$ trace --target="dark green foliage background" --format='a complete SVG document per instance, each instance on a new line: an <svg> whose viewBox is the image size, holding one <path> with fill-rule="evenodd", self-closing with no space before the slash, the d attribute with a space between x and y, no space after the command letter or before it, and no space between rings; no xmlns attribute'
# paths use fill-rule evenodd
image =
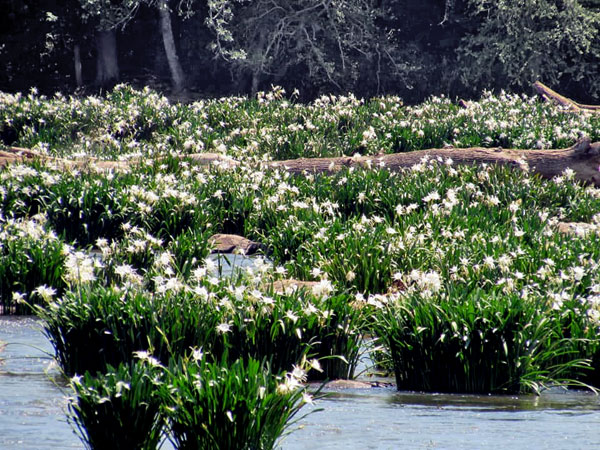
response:
<svg viewBox="0 0 600 450"><path fill-rule="evenodd" d="M486 89L506 89L529 92L531 83L539 80L582 102L595 103L600 97L600 50L599 25L600 3L596 0L542 0L537 2L508 0L388 0L384 1L346 0L348 15L354 6L370 8L367 28L358 47L354 35L343 38L348 45L345 61L340 60L338 41L329 38L333 30L322 30L315 40L324 63L331 64L331 76L327 76L317 61L290 44L283 52L283 56L258 76L258 89L268 90L271 84L283 85L289 92L298 87L302 98L309 99L323 92L352 92L365 97L387 93L399 94L407 102L418 102L432 95L446 94L455 97L471 97ZM78 92L91 92L111 87L95 85L97 24L91 18L85 22L79 0L46 2L6 0L0 2L0 57L4 64L0 76L0 91L26 91L35 86L45 93L76 91L73 57L74 45L80 46L84 86ZM216 58L211 46L216 36L206 24L207 12L205 2L192 2L193 16L178 15L178 1L171 1L173 28L178 55L186 75L190 94L207 96L251 93L254 63ZM133 19L116 30L120 81L139 86L146 85L169 91L170 78L155 8L142 1ZM257 54L259 44L248 36L248 16L258 17L261 12L256 5L232 0L234 18L229 24L238 46L247 50L248 55ZM255 28L272 34L279 21L256 23ZM297 10L312 3L306 0L289 5ZM48 21L48 12L57 17ZM11 137L1 136L5 143Z"/></svg>

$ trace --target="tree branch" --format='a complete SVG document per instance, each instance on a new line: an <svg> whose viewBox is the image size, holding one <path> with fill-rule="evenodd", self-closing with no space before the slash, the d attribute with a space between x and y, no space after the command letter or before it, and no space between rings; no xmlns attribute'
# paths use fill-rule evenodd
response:
<svg viewBox="0 0 600 450"><path fill-rule="evenodd" d="M535 90L542 98L553 101L558 104L569 109L577 112L584 111L590 111L596 113L600 112L600 105L588 105L580 104L560 94L538 81L536 81L533 86Z"/></svg>

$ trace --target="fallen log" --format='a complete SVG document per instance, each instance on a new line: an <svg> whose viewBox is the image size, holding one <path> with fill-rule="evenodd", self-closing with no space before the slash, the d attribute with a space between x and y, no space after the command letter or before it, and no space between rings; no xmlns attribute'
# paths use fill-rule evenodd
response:
<svg viewBox="0 0 600 450"><path fill-rule="evenodd" d="M319 282L315 281L305 281L293 279L284 279L275 281L271 284L266 284L265 287L268 288L272 286L273 291L277 293L284 294L289 294L294 292L300 290L304 289L310 292L312 291L313 287L318 286Z"/></svg>
<svg viewBox="0 0 600 450"><path fill-rule="evenodd" d="M425 159L439 159L443 161L450 159L457 165L490 164L506 165L510 167L520 168L526 164L531 170L546 178L550 178L561 175L568 167L573 170L578 180L600 186L600 142L592 143L589 138L582 138L573 146L562 149L544 149L540 150L491 148L453 148L431 149L374 156L335 157L327 158L304 158L266 163L266 167L283 169L291 173L333 173L345 167L366 168L384 167L391 171L398 171L419 164ZM119 161L71 160L49 157L26 149L10 148L0 152L0 167L5 164L35 159L52 162L68 167L89 168L103 170L122 170L139 163L143 160ZM177 155L178 158L190 158L194 163L202 165L219 164L229 167L236 166L242 163L220 154L204 153L205 154Z"/></svg>
<svg viewBox="0 0 600 450"><path fill-rule="evenodd" d="M560 222L556 225L557 231L563 234L581 237L587 236L593 233L600 233L600 226L596 224L592 224L583 222Z"/></svg>
<svg viewBox="0 0 600 450"><path fill-rule="evenodd" d="M85 169L86 168L98 170L125 170L134 165L140 164L147 160L138 158L125 161L120 161L100 160L95 158L73 159L73 160L49 156L26 148L16 147L10 147L4 150L0 150L0 167L13 163L19 163L37 160L54 164L61 167ZM180 159L190 159L196 164L206 166L213 164L220 164L228 166L237 166L239 162L225 155L214 153L196 153L192 154L178 154L173 157ZM165 159L167 157L157 157L158 161Z"/></svg>
<svg viewBox="0 0 600 450"><path fill-rule="evenodd" d="M577 112L584 111L588 111L596 113L600 112L600 105L587 105L578 103L560 94L538 81L533 84L533 86L536 92L543 98L549 101L553 101L558 104L566 108Z"/></svg>
<svg viewBox="0 0 600 450"><path fill-rule="evenodd" d="M26 148L14 147L10 147L4 150L0 150L0 167L8 164L15 163L20 163L28 161L38 160L49 161L61 161L60 159L41 154Z"/></svg>
<svg viewBox="0 0 600 450"><path fill-rule="evenodd" d="M268 162L269 167L283 169L292 173L333 173L345 167L365 168L378 167L383 167L391 171L398 171L404 168L410 168L428 159L440 159L445 162L449 159L456 165L489 164L505 165L518 168L526 164L531 170L546 178L550 178L561 175L568 168L573 170L577 179L600 187L600 142L592 143L589 138L582 138L574 146L562 149L526 150L495 148L453 148L431 149L375 156L366 156L300 159L281 161Z"/></svg>

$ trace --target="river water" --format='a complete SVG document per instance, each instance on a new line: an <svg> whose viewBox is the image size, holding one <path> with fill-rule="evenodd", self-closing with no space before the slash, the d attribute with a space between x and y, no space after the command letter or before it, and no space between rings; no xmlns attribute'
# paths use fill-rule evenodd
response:
<svg viewBox="0 0 600 450"><path fill-rule="evenodd" d="M574 449L600 449L600 397L589 393L558 390L547 391L538 397L441 395L398 392L391 386L365 389L327 389L329 396L318 401L315 406L324 410L310 414L297 424L300 428L289 435L282 443L283 450L320 449ZM33 318L19 317L0 317L0 449L79 449L83 447L67 422L65 413L67 389L51 359L52 348L41 331L40 322ZM316 407L308 406L301 411L307 412ZM163 448L172 448L168 443Z"/></svg>

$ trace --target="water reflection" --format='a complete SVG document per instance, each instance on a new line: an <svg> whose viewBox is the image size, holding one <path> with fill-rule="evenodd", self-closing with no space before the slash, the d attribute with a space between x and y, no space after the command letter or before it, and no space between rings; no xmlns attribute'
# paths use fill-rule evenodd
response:
<svg viewBox="0 0 600 450"><path fill-rule="evenodd" d="M307 416L297 423L301 428L288 436L282 443L283 450L321 449L600 449L600 397L587 393L553 389L538 396L479 396L399 392L383 383L384 387L361 389L325 389L329 396L317 402L316 406L306 408L306 412L317 407L325 410ZM0 324L0 360L0 449L57 449L84 448L65 419L66 396L65 385L50 357L52 348L42 333L39 322L33 318L2 317Z"/></svg>
<svg viewBox="0 0 600 450"><path fill-rule="evenodd" d="M83 448L66 421L66 385L55 366L51 357L52 347L42 333L39 321L33 318L13 317L2 317L0 321L0 342L4 343L0 352L0 449L54 449Z"/></svg>
<svg viewBox="0 0 600 450"><path fill-rule="evenodd" d="M301 423L302 428L288 437L283 448L292 450L312 448L306 443L318 441L318 449L354 448L359 449L415 449L420 448L443 449L585 449L600 448L600 397L586 392L578 392L555 389L545 392L540 396L483 396L398 392L391 388L375 388L366 390L359 389L339 390L329 393L329 397L317 404L326 410L306 417Z"/></svg>
<svg viewBox="0 0 600 450"><path fill-rule="evenodd" d="M516 396L489 396L414 393L398 393L389 397L389 402L407 405L420 405L426 407L467 409L493 412L498 411L525 410L550 410L554 409L585 410L600 411L600 397L590 392L584 391L570 391L560 388L553 388L545 391L541 396L530 395Z"/></svg>
<svg viewBox="0 0 600 450"><path fill-rule="evenodd" d="M223 278L235 277L239 273L250 267L254 267L258 259L268 261L270 260L265 260L264 256L258 255L252 255L248 256L240 254L224 253L214 253L208 255L207 259L214 262L216 269L218 275Z"/></svg>

